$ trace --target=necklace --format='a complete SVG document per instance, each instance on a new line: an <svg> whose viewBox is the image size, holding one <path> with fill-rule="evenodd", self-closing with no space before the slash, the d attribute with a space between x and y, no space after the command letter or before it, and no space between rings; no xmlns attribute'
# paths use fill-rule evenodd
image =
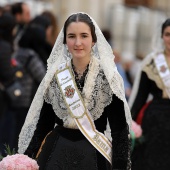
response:
<svg viewBox="0 0 170 170"><path fill-rule="evenodd" d="M86 69L83 71L79 70L75 68L75 72L77 73L77 78L80 79L82 78L80 77L82 77L84 73L87 68L86 66Z"/></svg>
<svg viewBox="0 0 170 170"><path fill-rule="evenodd" d="M75 79L77 86L80 91L81 92L82 92L84 85L85 80L88 70L89 64L86 66L83 72L77 69L76 68L73 64L72 62L72 67L74 75L75 75Z"/></svg>

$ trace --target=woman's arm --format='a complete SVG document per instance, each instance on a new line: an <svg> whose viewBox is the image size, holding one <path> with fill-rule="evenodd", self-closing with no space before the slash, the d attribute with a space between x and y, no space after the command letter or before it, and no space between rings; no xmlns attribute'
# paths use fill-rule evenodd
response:
<svg viewBox="0 0 170 170"><path fill-rule="evenodd" d="M137 117L139 112L146 102L151 89L149 88L151 88L151 84L150 84L151 82L148 77L146 73L144 72L141 73L141 78L139 83L139 87L134 101L132 105L131 111L133 119L136 120Z"/></svg>
<svg viewBox="0 0 170 170"><path fill-rule="evenodd" d="M113 94L113 99L111 104L107 108L108 120L110 125L112 140L112 169L115 170L126 170L130 169L131 164L130 157L130 141L128 137L129 133L129 128L126 122L126 120L124 108L124 103L119 98L114 95Z"/></svg>
<svg viewBox="0 0 170 170"><path fill-rule="evenodd" d="M30 157L35 158L40 147L43 140L48 133L52 130L53 130L55 123L55 119L56 117L51 105L44 102L40 115L40 117L37 124L36 129L33 136L31 141L27 149L24 154L28 155Z"/></svg>

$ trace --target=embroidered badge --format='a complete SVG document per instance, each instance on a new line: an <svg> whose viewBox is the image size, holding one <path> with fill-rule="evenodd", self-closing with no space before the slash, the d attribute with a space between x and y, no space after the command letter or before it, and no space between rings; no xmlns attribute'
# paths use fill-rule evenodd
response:
<svg viewBox="0 0 170 170"><path fill-rule="evenodd" d="M65 90L65 96L68 98L72 98L74 96L75 90L72 86L73 85L71 85L67 86L64 90Z"/></svg>
<svg viewBox="0 0 170 170"><path fill-rule="evenodd" d="M165 65L162 65L160 68L160 72L165 73L167 69Z"/></svg>

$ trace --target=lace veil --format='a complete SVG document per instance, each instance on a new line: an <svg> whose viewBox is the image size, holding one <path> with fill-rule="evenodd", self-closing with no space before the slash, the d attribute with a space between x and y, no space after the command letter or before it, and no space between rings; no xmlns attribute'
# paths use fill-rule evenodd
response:
<svg viewBox="0 0 170 170"><path fill-rule="evenodd" d="M33 100L30 108L27 115L26 120L22 128L21 132L19 136L19 142L18 146L19 148L18 152L20 153L24 153L30 142L36 128L37 123L39 119L41 109L43 105L45 93L51 82L53 78L57 68L61 63L65 62L70 59L67 55L66 48L64 44L63 43L64 34L63 33L63 29L61 29L51 53L47 62L48 63L47 72L39 87ZM96 37L97 35L97 41L94 47L93 48L94 57L98 58L100 64L109 83L111 89L116 96L124 102L124 107L126 119L130 129L131 125L131 116L128 105L126 101L124 92L123 81L117 70L116 66L114 62L114 57L113 52L110 46L106 40L105 39L100 29L94 20L90 17L95 27Z"/></svg>

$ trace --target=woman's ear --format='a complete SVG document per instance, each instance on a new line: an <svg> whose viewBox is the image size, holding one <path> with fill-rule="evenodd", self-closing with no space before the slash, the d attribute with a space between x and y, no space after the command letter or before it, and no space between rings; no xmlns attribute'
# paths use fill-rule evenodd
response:
<svg viewBox="0 0 170 170"><path fill-rule="evenodd" d="M95 42L92 42L92 48L95 44Z"/></svg>

